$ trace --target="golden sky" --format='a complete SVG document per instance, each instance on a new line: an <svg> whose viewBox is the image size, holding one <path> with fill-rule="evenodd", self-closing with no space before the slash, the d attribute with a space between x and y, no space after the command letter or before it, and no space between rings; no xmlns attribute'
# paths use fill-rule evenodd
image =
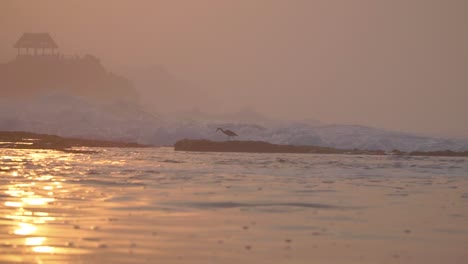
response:
<svg viewBox="0 0 468 264"><path fill-rule="evenodd" d="M224 112L249 106L270 116L294 119L313 118L332 123L361 124L412 132L468 137L468 37L468 1L460 0L257 0L216 0L99 0L44 0L40 1L12 0L0 0L0 61L6 61L15 57L15 50L10 47L23 32L50 32L65 54L93 54L101 58L104 64L112 70L123 72L127 69L162 65L176 76L211 96L210 105L199 105L202 110Z"/></svg>

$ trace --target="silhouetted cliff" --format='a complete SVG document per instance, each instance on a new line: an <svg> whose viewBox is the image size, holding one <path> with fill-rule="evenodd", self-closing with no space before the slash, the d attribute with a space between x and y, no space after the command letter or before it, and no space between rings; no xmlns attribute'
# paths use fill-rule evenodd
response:
<svg viewBox="0 0 468 264"><path fill-rule="evenodd" d="M111 73L107 71L96 57L89 55L81 57L64 58L57 55L49 55L39 56L23 55L8 63L0 64L0 91L4 97L23 98L27 99L42 94L57 91L72 95L81 96L102 101L115 100L136 101L138 97L131 81L123 77Z"/></svg>

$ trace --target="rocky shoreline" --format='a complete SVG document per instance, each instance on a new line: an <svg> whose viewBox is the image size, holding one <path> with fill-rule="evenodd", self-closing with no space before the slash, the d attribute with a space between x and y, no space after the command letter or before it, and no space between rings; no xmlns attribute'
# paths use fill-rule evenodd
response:
<svg viewBox="0 0 468 264"><path fill-rule="evenodd" d="M300 153L323 154L340 154L363 155L387 155L410 156L438 156L461 157L468 157L468 151L462 152L457 152L448 150L440 151L432 151L426 152L420 151L406 152L395 150L388 152L381 150L370 150L348 149L339 149L327 147L314 146L282 145L274 144L262 141L227 141L221 142L199 139L201 140L184 139L175 143L174 147L175 151L213 152L235 152L258 153Z"/></svg>
<svg viewBox="0 0 468 264"><path fill-rule="evenodd" d="M274 144L262 141L215 141L200 139L184 139L176 142L174 145L174 151L207 152L229 152L252 153L299 153L322 154L374 155L418 156L468 157L468 151L462 152L447 150L425 152L421 151L406 152L395 150L388 152L381 150L338 149L329 147L292 145L284 145ZM95 153L95 151L89 150L80 150L75 148L84 147L123 148L137 148L150 147L147 145L129 142L84 139L76 138L69 138L53 135L16 131L0 131L0 149L4 148L17 149L38 149L55 150L72 153Z"/></svg>
<svg viewBox="0 0 468 264"><path fill-rule="evenodd" d="M312 146L282 145L274 144L262 141L226 141L222 142L206 140L198 140L184 139L175 143L174 147L176 151L186 151L209 152L237 152L260 153L304 153L327 154L351 154L374 155L385 155L384 151L376 150L378 151L358 150L346 150L327 147Z"/></svg>
<svg viewBox="0 0 468 264"><path fill-rule="evenodd" d="M148 146L135 143L122 142L99 140L94 140L74 138L66 138L54 135L32 133L28 132L19 132L15 131L11 132L7 131L0 131L0 148L25 149L45 149L76 153L92 153L95 151L80 150L72 149L79 147L104 147L108 148L112 147L123 148L137 148L146 147Z"/></svg>

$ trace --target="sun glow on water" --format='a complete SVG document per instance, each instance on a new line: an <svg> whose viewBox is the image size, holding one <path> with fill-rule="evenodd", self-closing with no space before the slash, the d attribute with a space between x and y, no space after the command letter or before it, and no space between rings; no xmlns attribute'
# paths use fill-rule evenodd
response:
<svg viewBox="0 0 468 264"><path fill-rule="evenodd" d="M32 234L37 231L37 227L34 225L27 223L18 223L18 228L14 230L14 234L19 235L28 235Z"/></svg>
<svg viewBox="0 0 468 264"><path fill-rule="evenodd" d="M32 248L33 251L37 253L53 253L55 252L55 248L50 246L36 246Z"/></svg>
<svg viewBox="0 0 468 264"><path fill-rule="evenodd" d="M23 203L21 202L16 202L8 201L4 203L5 206L12 207L22 207L23 205Z"/></svg>
<svg viewBox="0 0 468 264"><path fill-rule="evenodd" d="M466 208L462 206L468 197L467 184L451 188L455 183L444 177L438 178L417 173L424 181L421 188L430 188L450 197L456 202L452 212L459 208L460 215L452 217L441 209L445 202L434 199L435 207L420 206L422 199L417 198L403 210L413 216L398 222L382 213L391 209L390 217L400 213L400 206L388 206L404 199L413 199L420 190L413 178L405 182L403 177L384 178L395 171L394 163L402 160L383 160L379 157L282 155L281 162L274 156L251 154L244 156L237 154L217 155L180 153L174 154L163 149L142 150L137 159L120 160L123 155L130 155L131 151L118 149L105 151L90 157L79 154L59 162L60 153L43 151L33 159L29 154L32 150L9 150L5 153L15 153L22 159L8 171L0 171L4 183L0 193L0 227L2 232L0 262L40 262L89 263L96 256L110 263L121 262L142 263L168 259L167 263L186 263L179 259L182 254L193 255L196 263L212 262L221 263L225 260L238 258L240 263L264 263L271 256L269 263L307 263L320 261L314 257L328 253L332 258L338 250L351 255L363 248L372 248L373 244L383 244L384 249L368 250L377 257L368 262L359 262L359 256L355 256L356 263L392 262L405 259L405 254L396 258L387 251L394 246L397 238L402 249L416 245L411 253L420 258L437 251L437 233L430 231L423 233L422 228L433 228L429 222L425 227L417 218L421 215L432 215L438 223L448 223L462 232L466 229L461 215L466 215ZM455 257L466 256L463 246L467 239L457 234L441 234L440 238L454 250L454 257L445 262L456 264ZM378 178L361 177L362 170L376 165L389 167L376 169ZM424 170L433 165L434 159L409 161L408 171L414 173L412 165L422 163ZM441 167L456 165L466 174L468 163L457 161L449 162L441 160ZM362 199L356 189L368 191L370 198ZM337 165L347 169L343 175L335 175ZM418 241L431 238L428 250ZM12 170L18 170L18 177L12 177ZM63 164L70 161L71 168ZM312 251L315 244L321 247Z"/></svg>
<svg viewBox="0 0 468 264"><path fill-rule="evenodd" d="M9 172L10 177L15 177L17 180L12 181L11 184L5 186L4 193L8 199L2 203L7 211L5 211L4 218L12 221L12 225L9 225L9 234L17 236L25 237L19 245L29 246L33 252L40 253L56 253L56 248L46 244L48 238L43 235L49 233L49 227L48 223L56 221L56 217L47 212L50 204L56 201L53 190L58 189L63 187L64 180L58 179L53 175L39 171L27 171L23 166L15 166L15 171ZM11 161L18 162L27 161L39 165L47 167L54 158L55 152L49 152L37 151L20 157L8 157ZM60 159L66 161L67 157ZM16 178L21 176L23 180ZM14 240L8 244L14 244Z"/></svg>
<svg viewBox="0 0 468 264"><path fill-rule="evenodd" d="M25 240L24 244L28 246L37 246L41 245L46 241L46 237L26 237Z"/></svg>
<svg viewBox="0 0 468 264"><path fill-rule="evenodd" d="M38 197L27 197L21 199L24 204L27 205L36 206L45 205L51 202L55 201L55 199L54 198Z"/></svg>

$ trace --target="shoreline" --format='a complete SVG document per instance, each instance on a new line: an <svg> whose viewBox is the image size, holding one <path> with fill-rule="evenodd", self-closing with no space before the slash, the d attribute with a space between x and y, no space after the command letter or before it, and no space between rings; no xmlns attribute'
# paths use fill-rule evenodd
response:
<svg viewBox="0 0 468 264"><path fill-rule="evenodd" d="M214 141L203 139L183 139L176 142L173 146L175 151L200 152L226 152L249 153L270 153L325 154L360 155L399 156L450 157L468 157L468 151L460 152L448 150L428 151L417 151L405 152L397 150L390 151L376 150L346 149L341 149L329 147L302 145L286 145L274 144L262 141ZM131 142L61 137L61 136L20 131L0 131L0 149L34 149L55 150L70 153L92 154L97 152L90 150L78 150L72 148L83 147L122 148L139 148L156 147L151 145L147 145Z"/></svg>
<svg viewBox="0 0 468 264"><path fill-rule="evenodd" d="M115 141L74 138L62 137L56 135L42 134L29 132L15 131L0 131L0 149L4 148L15 149L37 149L54 150L72 153L95 153L95 151L81 150L74 150L73 147L95 147L118 148L139 148L148 147L150 146L136 143Z"/></svg>
<svg viewBox="0 0 468 264"><path fill-rule="evenodd" d="M356 155L371 155L414 156L429 156L452 157L468 157L468 151L462 152L458 152L449 150L431 151L418 151L406 152L395 150L388 152L381 150L340 149L328 147L300 145L284 145L274 144L262 141L214 141L202 139L185 139L177 141L174 145L174 150L177 151L202 152L228 152L251 153L286 153L319 154L333 154Z"/></svg>

